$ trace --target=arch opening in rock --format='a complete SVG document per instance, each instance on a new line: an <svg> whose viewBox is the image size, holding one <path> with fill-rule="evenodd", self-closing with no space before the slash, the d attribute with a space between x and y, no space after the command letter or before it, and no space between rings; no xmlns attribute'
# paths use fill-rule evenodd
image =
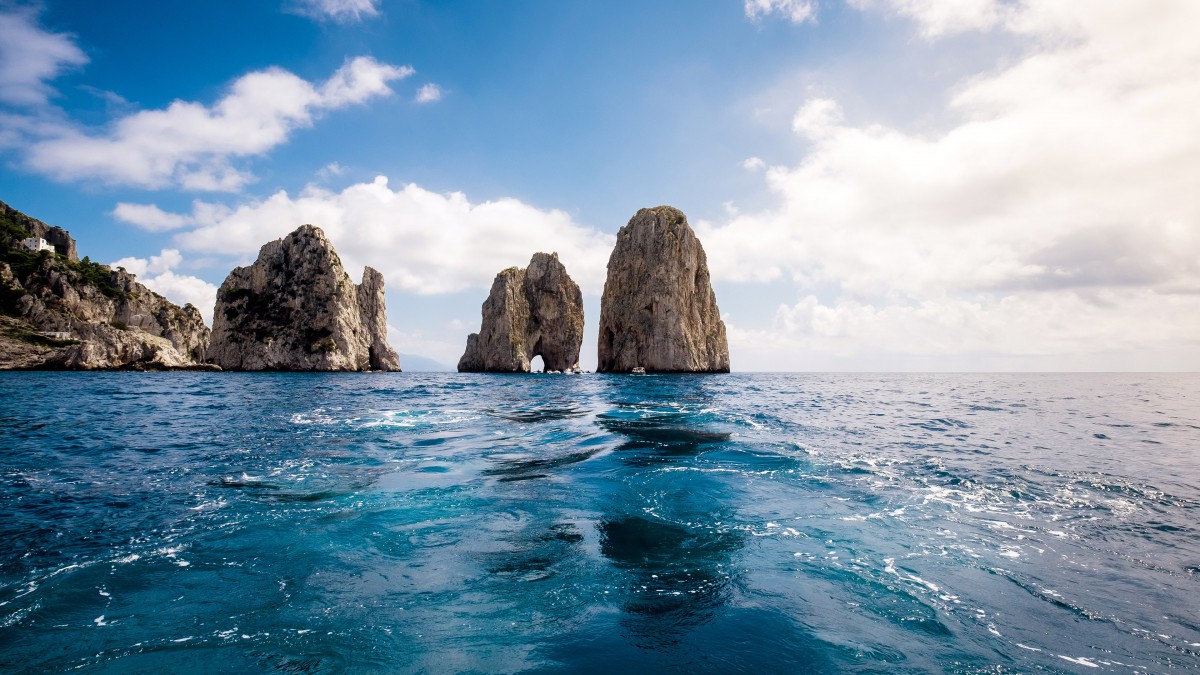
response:
<svg viewBox="0 0 1200 675"><path fill-rule="evenodd" d="M489 296L483 304L480 333L468 335L467 347L458 365L459 372L530 372L535 357L541 357L545 370L564 371L577 367L583 334L583 305L581 290L569 276L556 254L535 253L526 269L510 268L502 271L495 278Z"/></svg>

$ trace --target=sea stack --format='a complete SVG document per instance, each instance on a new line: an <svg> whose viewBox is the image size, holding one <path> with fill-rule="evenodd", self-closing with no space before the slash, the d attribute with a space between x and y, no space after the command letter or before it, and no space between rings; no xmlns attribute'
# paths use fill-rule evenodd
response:
<svg viewBox="0 0 1200 675"><path fill-rule="evenodd" d="M542 355L545 370L567 371L577 368L583 333L584 320L582 294L577 284L571 279L556 254L539 253L534 254L527 268L508 268L497 274L488 297L482 306L481 332L469 335L466 350L458 364L459 372L529 372L531 359Z"/></svg>
<svg viewBox="0 0 1200 675"><path fill-rule="evenodd" d="M335 249L319 228L305 224L286 237L263 245L255 264L232 270L218 291L208 361L228 370L341 371L400 370L399 358L385 340L386 320L382 274L369 267L364 270L363 283L357 287L344 269Z"/></svg>
<svg viewBox="0 0 1200 675"><path fill-rule="evenodd" d="M631 372L635 368L644 368L646 372L729 372L730 364L726 332L711 285L705 252L682 212L669 206L640 209L620 231L608 264L608 272L602 298L598 345L598 372Z"/></svg>

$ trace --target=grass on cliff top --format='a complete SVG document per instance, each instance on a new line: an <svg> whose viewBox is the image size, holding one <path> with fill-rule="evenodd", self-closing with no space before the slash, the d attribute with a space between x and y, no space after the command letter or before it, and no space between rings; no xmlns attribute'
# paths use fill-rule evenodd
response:
<svg viewBox="0 0 1200 675"><path fill-rule="evenodd" d="M53 258L56 264L69 270L75 272L80 283L93 286L102 294L113 299L128 298L128 294L116 285L113 279L113 271L108 266L91 261L87 256L76 262L72 262L63 255L46 251L35 252L11 248L0 251L0 261L8 263L16 278L24 282L47 260Z"/></svg>
<svg viewBox="0 0 1200 675"><path fill-rule="evenodd" d="M30 232L16 222L12 215L8 213L0 212L0 245L7 249L19 244L20 241L31 236Z"/></svg>
<svg viewBox="0 0 1200 675"><path fill-rule="evenodd" d="M87 256L76 262L72 262L63 255L46 251L28 251L21 248L20 241L32 236L11 213L0 212L0 261L8 263L16 277L23 282L45 260L53 256L59 264L77 273L82 282L96 287L99 292L108 297L117 299L128 296L113 281L113 272L108 266L93 262ZM0 298L0 305L5 301ZM7 304L3 308L7 312Z"/></svg>

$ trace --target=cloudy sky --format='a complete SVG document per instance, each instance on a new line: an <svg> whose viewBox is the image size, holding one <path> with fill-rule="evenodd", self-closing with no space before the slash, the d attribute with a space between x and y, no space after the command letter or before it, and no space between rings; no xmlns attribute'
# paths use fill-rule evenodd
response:
<svg viewBox="0 0 1200 675"><path fill-rule="evenodd" d="M369 264L386 275L391 343L400 351L455 364L495 273L542 250L555 250L584 290L588 324L582 365L594 368L599 297L615 232L641 207L670 204L686 212L707 251L736 370L1200 370L1200 16L1196 0L762 0L553 2L451 2L427 0L265 0L254 2L0 2L0 200L74 234L84 255L125 266L155 290L210 314L216 289L231 267L252 261L260 245L308 222L324 228L356 277Z"/></svg>

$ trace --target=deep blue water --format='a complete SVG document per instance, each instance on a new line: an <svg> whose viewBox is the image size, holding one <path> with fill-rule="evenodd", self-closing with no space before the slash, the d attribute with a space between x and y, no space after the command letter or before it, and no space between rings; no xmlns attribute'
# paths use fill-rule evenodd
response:
<svg viewBox="0 0 1200 675"><path fill-rule="evenodd" d="M1200 669L1200 375L855 375L585 376L0 373L0 392L0 671L205 672L521 672L1156 672Z"/></svg>

